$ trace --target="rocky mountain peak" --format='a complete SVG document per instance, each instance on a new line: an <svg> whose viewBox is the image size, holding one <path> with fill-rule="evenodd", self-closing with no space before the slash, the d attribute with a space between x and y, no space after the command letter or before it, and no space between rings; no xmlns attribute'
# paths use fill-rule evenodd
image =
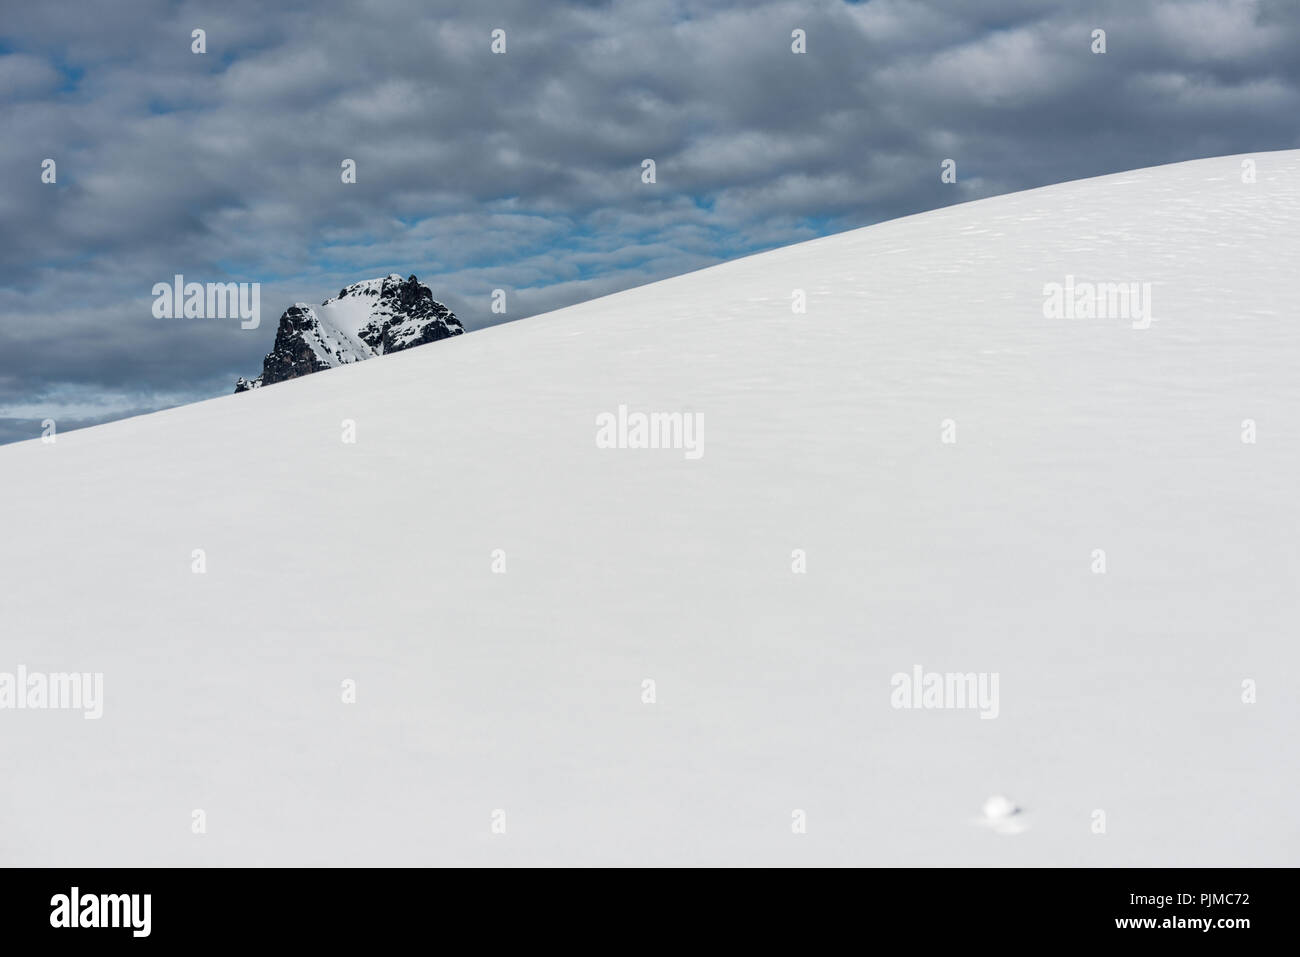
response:
<svg viewBox="0 0 1300 957"><path fill-rule="evenodd" d="M449 308L433 299L431 290L413 275L404 280L398 273L345 286L337 296L325 300L319 307L297 302L281 315L272 349L265 358L261 375L252 380L241 377L236 384L236 393L463 334L463 327Z"/></svg>

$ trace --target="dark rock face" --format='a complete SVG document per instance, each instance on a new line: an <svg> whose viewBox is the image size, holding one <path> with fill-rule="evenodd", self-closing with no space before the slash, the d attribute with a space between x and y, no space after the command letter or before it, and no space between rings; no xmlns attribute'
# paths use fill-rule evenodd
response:
<svg viewBox="0 0 1300 957"><path fill-rule="evenodd" d="M319 358L309 342L308 334L318 326L319 321L311 309L298 304L290 307L281 317L273 347L264 360L263 372L261 378L263 385L268 385L331 368L333 364Z"/></svg>
<svg viewBox="0 0 1300 957"><path fill-rule="evenodd" d="M358 336L378 354L384 354L439 340L463 333L460 323L447 307L433 299L431 290L412 275L404 281L394 274L379 281L364 282L341 290L339 296L327 303L338 302L348 297L362 295L372 297L377 301L372 308L372 320L358 331Z"/></svg>
<svg viewBox="0 0 1300 957"><path fill-rule="evenodd" d="M462 334L464 330L452 311L432 298L431 290L412 275L405 280L395 275L360 282L341 289L338 295L315 307L300 302L290 307L280 318L274 345L265 358L262 375L252 380L240 378L234 391L241 392Z"/></svg>

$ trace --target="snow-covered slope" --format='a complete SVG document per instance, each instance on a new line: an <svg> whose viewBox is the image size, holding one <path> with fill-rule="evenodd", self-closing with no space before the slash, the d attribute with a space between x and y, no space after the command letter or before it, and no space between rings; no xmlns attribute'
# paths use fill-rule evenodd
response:
<svg viewBox="0 0 1300 957"><path fill-rule="evenodd" d="M3 607L1 667L104 673L103 718L53 711L0 711L0 862L21 864L570 863L1211 865L1300 863L1295 815L1300 555L1300 350L1290 269L1300 253L1300 152L1257 154L1258 182L1242 183L1240 156L1131 172L957 206L763 254L516 323L249 393L0 449ZM998 675L998 713L893 708L891 680L914 670ZM1150 282L1154 320L1047 318L1044 287L1071 282ZM678 449L598 448L597 418L626 412L699 414L699 458ZM996 827L976 824L990 797L1004 809Z"/></svg>
<svg viewBox="0 0 1300 957"><path fill-rule="evenodd" d="M252 380L240 377L234 390L238 393L461 334L464 330L455 315L445 306L433 299L431 291L413 275L404 281L398 273L349 285L317 307L299 301L285 311L279 320L274 346L264 360L263 373Z"/></svg>

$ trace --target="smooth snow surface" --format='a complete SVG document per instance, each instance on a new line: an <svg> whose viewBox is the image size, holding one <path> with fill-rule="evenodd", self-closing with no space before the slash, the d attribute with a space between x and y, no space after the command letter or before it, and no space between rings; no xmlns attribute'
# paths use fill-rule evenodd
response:
<svg viewBox="0 0 1300 957"><path fill-rule="evenodd" d="M255 391L0 449L3 608L0 668L104 673L103 719L66 711L0 711L0 863L29 865L424 864L1297 865L1297 679L1300 674L1300 346L1293 273L1300 251L1300 152L1257 153L1258 183L1241 183L1241 157L1218 158L1076 182L948 208L771 252L551 313ZM1150 282L1156 322L1144 330L1123 319L1044 319L1043 286L1075 280ZM704 453L596 447L596 417L618 409L702 415ZM891 676L925 672L998 673L999 712L891 707ZM984 800L1004 792L1032 811L1032 826L1011 836L976 824ZM793 290L807 292L807 314L791 312ZM206 551L207 574L191 573L194 549ZM356 681L356 704L341 704L343 681ZM791 573L794 550L806 552L807 574ZM191 833L193 810L206 812L206 834ZM356 444L341 442L343 420L356 422Z"/></svg>
<svg viewBox="0 0 1300 957"><path fill-rule="evenodd" d="M385 277L362 281L345 288L346 296L327 298L322 305L314 308L318 319L345 336L351 337L364 352L365 359L371 357L374 351L358 338L360 331L378 315L386 316L390 313L380 305L379 295L386 280L401 284L403 278L396 273Z"/></svg>

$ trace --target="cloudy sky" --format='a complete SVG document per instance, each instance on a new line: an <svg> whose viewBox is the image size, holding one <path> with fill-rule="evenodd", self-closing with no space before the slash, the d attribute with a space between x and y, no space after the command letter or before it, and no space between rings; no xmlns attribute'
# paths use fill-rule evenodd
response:
<svg viewBox="0 0 1300 957"><path fill-rule="evenodd" d="M1300 6L1293 0L899 0L776 2L536 0L173 3L156 0L0 3L0 442L34 437L47 416L66 428L230 392L236 375L258 373L281 311L293 301L319 302L349 282L393 272L417 275L474 330L492 322L490 291L505 288L511 320L784 244L989 195L1167 162L1300 146ZM245 332L236 320L158 320L151 313L153 285L178 273L193 281L261 282L262 327ZM354 158L358 182L342 184L339 164ZM657 183L641 183L643 159L656 160ZM957 183L941 183L941 163L956 160ZM206 31L206 54L192 53L192 30ZM792 53L792 30L805 30L807 53ZM44 159L56 160L57 182L40 181ZM1106 30L1106 54L1091 52L1094 29ZM505 29L506 53L492 53L492 30Z"/></svg>

